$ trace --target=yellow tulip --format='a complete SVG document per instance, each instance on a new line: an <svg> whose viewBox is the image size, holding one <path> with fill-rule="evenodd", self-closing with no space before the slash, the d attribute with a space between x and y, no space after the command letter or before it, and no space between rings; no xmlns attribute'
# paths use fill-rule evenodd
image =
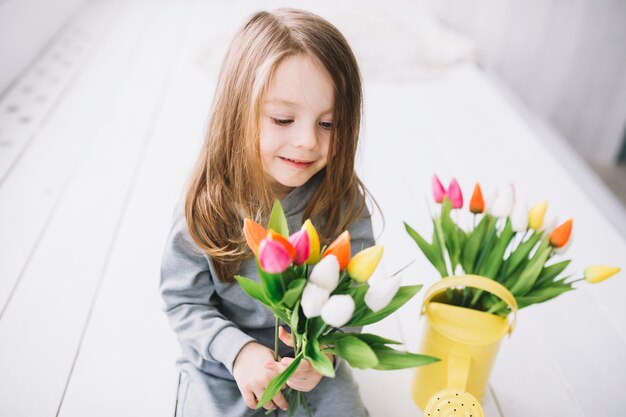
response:
<svg viewBox="0 0 626 417"><path fill-rule="evenodd" d="M348 275L352 278L361 283L363 283L367 281L373 273L377 266L383 254L383 245L375 245L361 251L354 256L350 261L347 268Z"/></svg>
<svg viewBox="0 0 626 417"><path fill-rule="evenodd" d="M616 274L622 270L617 267L608 266L602 265L597 265L595 266L590 266L584 270L584 274L585 280L591 283L597 283L605 280Z"/></svg>
<svg viewBox="0 0 626 417"><path fill-rule="evenodd" d="M528 214L529 220L529 227L536 231L540 229L543 223L547 208L548 203L544 200L543 202L539 203L532 207Z"/></svg>
<svg viewBox="0 0 626 417"><path fill-rule="evenodd" d="M317 263L320 259L320 243L318 234L311 221L307 219L300 230L305 230L309 238L310 248L310 254L307 260L306 259L306 264L312 265Z"/></svg>

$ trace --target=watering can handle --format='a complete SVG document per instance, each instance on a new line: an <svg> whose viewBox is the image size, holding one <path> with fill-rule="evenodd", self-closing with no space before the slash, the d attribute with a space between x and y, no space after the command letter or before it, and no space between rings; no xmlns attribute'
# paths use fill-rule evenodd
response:
<svg viewBox="0 0 626 417"><path fill-rule="evenodd" d="M455 276L444 278L429 288L425 295L422 307L422 314L424 314L427 305L434 296L449 288L462 287L470 287L480 289L488 292L498 297L510 307L512 314L512 318L509 325L508 333L511 334L516 324L516 316L518 308L516 300L512 293L503 285L492 279L476 275L465 275L461 276Z"/></svg>

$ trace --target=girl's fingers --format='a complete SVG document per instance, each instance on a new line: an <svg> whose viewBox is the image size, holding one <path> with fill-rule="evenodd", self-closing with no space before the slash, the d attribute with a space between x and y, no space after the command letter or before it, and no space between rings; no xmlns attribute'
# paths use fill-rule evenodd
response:
<svg viewBox="0 0 626 417"><path fill-rule="evenodd" d="M242 394L244 401L249 408L254 409L255 409L257 402L254 393L251 391L243 391Z"/></svg>
<svg viewBox="0 0 626 417"><path fill-rule="evenodd" d="M274 404L275 404L283 410L287 410L288 408L288 403L284 396L281 392L278 392L276 396L273 399Z"/></svg>
<svg viewBox="0 0 626 417"><path fill-rule="evenodd" d="M280 326L279 329L279 337L282 342L286 345L290 347L294 347L293 338L292 334L288 333L284 328L284 327Z"/></svg>

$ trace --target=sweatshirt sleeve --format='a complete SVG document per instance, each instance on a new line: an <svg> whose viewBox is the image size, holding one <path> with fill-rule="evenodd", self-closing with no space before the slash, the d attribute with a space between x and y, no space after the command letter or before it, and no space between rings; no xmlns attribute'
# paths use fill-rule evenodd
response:
<svg viewBox="0 0 626 417"><path fill-rule="evenodd" d="M179 204L173 224L168 236L162 257L159 291L163 300L162 310L166 313L169 324L176 334L180 344L194 350L208 362L222 362L232 375L234 359L246 343L256 340L238 328L238 326L222 314L218 308L219 300L207 259L190 236L184 215Z"/></svg>

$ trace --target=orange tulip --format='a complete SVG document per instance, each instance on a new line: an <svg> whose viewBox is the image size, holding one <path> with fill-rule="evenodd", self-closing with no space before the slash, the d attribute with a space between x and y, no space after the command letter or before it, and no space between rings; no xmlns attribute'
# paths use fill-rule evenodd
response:
<svg viewBox="0 0 626 417"><path fill-rule="evenodd" d="M289 240L283 236L272 229L270 229L267 234L267 238L278 242L284 247L292 260L296 259L296 250Z"/></svg>
<svg viewBox="0 0 626 417"><path fill-rule="evenodd" d="M559 226L554 229L550 235L550 244L556 248L560 248L564 246L568 241L570 237L572 228L573 219L570 219L565 222Z"/></svg>
<svg viewBox="0 0 626 417"><path fill-rule="evenodd" d="M244 218L244 227L243 231L247 243L255 255L259 254L258 253L258 248L261 241L266 237L268 233L266 229L260 225L249 218Z"/></svg>
<svg viewBox="0 0 626 417"><path fill-rule="evenodd" d="M342 233L339 236L336 240L327 247L322 256L322 258L330 254L332 254L336 256L340 266L340 270L343 270L347 267L350 260L351 251L350 248L350 236L347 230Z"/></svg>
<svg viewBox="0 0 626 417"><path fill-rule="evenodd" d="M479 183L476 183L470 202L470 211L475 214L483 213L485 206L484 200L483 198L481 189Z"/></svg>

